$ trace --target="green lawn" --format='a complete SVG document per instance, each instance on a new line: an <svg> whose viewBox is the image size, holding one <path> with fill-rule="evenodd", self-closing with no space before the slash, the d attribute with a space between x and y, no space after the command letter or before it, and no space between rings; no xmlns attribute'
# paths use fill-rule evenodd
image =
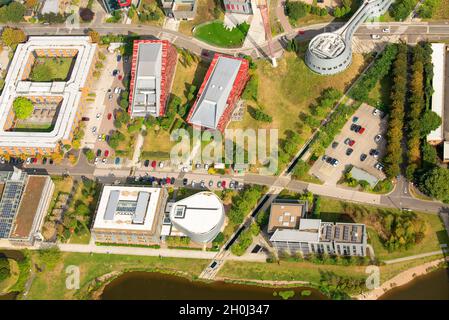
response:
<svg viewBox="0 0 449 320"><path fill-rule="evenodd" d="M163 258L156 257L100 254L63 253L59 261L52 270L44 270L41 272L37 272L29 293L27 299L33 300L40 299L73 299L86 297L86 293L89 283L96 278L114 271L129 271L133 270L148 271L178 272L192 278L199 275L209 261L197 259ZM66 267L70 265L78 266L80 270L80 290L70 290L66 289ZM39 264L39 259L37 253L33 253L33 262Z"/></svg>
<svg viewBox="0 0 449 320"><path fill-rule="evenodd" d="M54 129L54 125L51 123L45 123L41 124L31 123L22 122L18 121L14 126L13 131L18 132L50 132Z"/></svg>
<svg viewBox="0 0 449 320"><path fill-rule="evenodd" d="M407 250L401 250L390 252L384 248L380 239L373 227L368 227L368 231L369 243L371 243L374 249L376 257L382 260L388 260L424 253L440 250L440 244L444 243L449 244L449 239L443 223L438 215L416 212L419 218L423 219L427 225L425 237L420 243ZM362 205L345 202L323 197L321 197L321 218L323 221L342 222L353 222L348 215L344 213L355 208L357 210L363 210L371 214L375 214L379 210L386 210L394 212L401 212L398 210L379 207Z"/></svg>
<svg viewBox="0 0 449 320"><path fill-rule="evenodd" d="M72 58L50 57L37 57L30 73L30 80L35 81L41 82L62 81L67 81L70 73L72 64L75 60Z"/></svg>
<svg viewBox="0 0 449 320"><path fill-rule="evenodd" d="M194 27L207 22L212 21L216 19L223 19L224 14L220 7L220 4L214 0L196 0L196 5L197 7L195 16L193 20L184 21L180 21L179 32L186 34L190 36L192 35L192 31Z"/></svg>
<svg viewBox="0 0 449 320"><path fill-rule="evenodd" d="M222 21L213 21L213 22L201 25L195 28L194 33L194 37L207 43L213 45L220 47L240 47L243 43L247 34L250 26L246 23L239 25L231 30L226 29Z"/></svg>

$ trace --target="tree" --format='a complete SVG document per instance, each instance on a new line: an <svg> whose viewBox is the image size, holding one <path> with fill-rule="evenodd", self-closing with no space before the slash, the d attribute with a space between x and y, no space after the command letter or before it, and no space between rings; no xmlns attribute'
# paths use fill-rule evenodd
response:
<svg viewBox="0 0 449 320"><path fill-rule="evenodd" d="M288 17L295 21L303 17L305 17L310 9L308 10L308 5L302 2L291 2L287 0L285 6L285 10Z"/></svg>
<svg viewBox="0 0 449 320"><path fill-rule="evenodd" d="M13 110L17 119L25 119L29 118L32 115L34 108L32 101L24 97L18 97L14 100L13 105Z"/></svg>
<svg viewBox="0 0 449 320"><path fill-rule="evenodd" d="M430 110L426 110L422 116L420 121L421 137L425 137L426 136L432 131L436 129L441 125L442 121L441 117L437 114L434 112Z"/></svg>
<svg viewBox="0 0 449 320"><path fill-rule="evenodd" d="M88 36L90 36L92 42L95 43L99 43L100 41L100 35L97 31L91 30L88 31ZM100 57L100 53L99 52L99 57ZM100 58L101 59L99 60L104 60L102 59ZM104 54L103 55L104 57Z"/></svg>
<svg viewBox="0 0 449 320"><path fill-rule="evenodd" d="M301 179L305 177L310 169L310 165L302 160L299 160L294 169L293 176L296 179Z"/></svg>
<svg viewBox="0 0 449 320"><path fill-rule="evenodd" d="M10 277L10 267L8 259L2 253L0 256L0 283Z"/></svg>
<svg viewBox="0 0 449 320"><path fill-rule="evenodd" d="M25 6L18 2L11 2L11 3L0 8L0 21L5 22L12 22L17 23L23 20L24 15L26 10Z"/></svg>
<svg viewBox="0 0 449 320"><path fill-rule="evenodd" d="M439 167L435 167L429 171L422 176L421 181L419 185L421 190L428 195L439 200L444 201L449 201L449 169Z"/></svg>
<svg viewBox="0 0 449 320"><path fill-rule="evenodd" d="M88 22L92 21L95 15L95 14L91 9L87 8L80 8L79 10L79 14L82 20L86 22Z"/></svg>
<svg viewBox="0 0 449 320"><path fill-rule="evenodd" d="M2 42L7 46L13 49L14 50L19 43L22 43L26 41L26 36L24 32L20 29L14 28L6 27L3 29L2 36Z"/></svg>

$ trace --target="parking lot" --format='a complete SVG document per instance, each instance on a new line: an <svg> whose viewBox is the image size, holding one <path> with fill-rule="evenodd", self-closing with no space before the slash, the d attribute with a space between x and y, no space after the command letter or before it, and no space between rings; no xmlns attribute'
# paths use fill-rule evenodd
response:
<svg viewBox="0 0 449 320"><path fill-rule="evenodd" d="M351 165L364 170L382 181L385 177L383 172L374 166L381 161L383 155L384 155L386 143L384 135L387 124L386 117L382 118L382 114L380 111L376 116L372 113L376 109L364 103L359 108L343 127L341 133L336 136L333 143L326 149L325 154L326 157L337 159L339 163L336 166L331 164L321 158L316 160L310 171L311 174L317 177L326 184L335 185L341 177L345 170ZM358 125L365 129L362 133L353 132L350 126L354 124ZM370 154L371 149L379 152L376 157ZM351 146L345 143L348 138L355 143ZM376 143L375 137L380 134L381 136L380 140ZM354 149L351 154L347 155L348 148ZM362 154L366 154L366 159L362 161L361 158Z"/></svg>

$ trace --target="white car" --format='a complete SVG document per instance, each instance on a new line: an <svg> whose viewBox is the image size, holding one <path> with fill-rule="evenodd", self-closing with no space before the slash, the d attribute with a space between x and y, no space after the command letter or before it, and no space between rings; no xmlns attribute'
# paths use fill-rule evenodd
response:
<svg viewBox="0 0 449 320"><path fill-rule="evenodd" d="M102 161L103 164L106 164L107 160L106 158L103 158Z"/></svg>
<svg viewBox="0 0 449 320"><path fill-rule="evenodd" d="M92 131L94 134L97 130L97 127L95 126L93 128L92 126Z"/></svg>
<svg viewBox="0 0 449 320"><path fill-rule="evenodd" d="M379 142L382 138L383 137L379 134L377 135L376 135L374 139L376 141L374 142Z"/></svg>
<svg viewBox="0 0 449 320"><path fill-rule="evenodd" d="M372 34L371 37L372 39L377 40L381 38L380 35L376 34Z"/></svg>
<svg viewBox="0 0 449 320"><path fill-rule="evenodd" d="M159 168L163 168L164 167L164 163L162 162L163 161L159 162Z"/></svg>
<svg viewBox="0 0 449 320"><path fill-rule="evenodd" d="M207 170L209 169L209 164L204 164L204 169Z"/></svg>
<svg viewBox="0 0 449 320"><path fill-rule="evenodd" d="M385 28L381 31L384 33L390 33L390 28L388 27L386 28Z"/></svg>
<svg viewBox="0 0 449 320"><path fill-rule="evenodd" d="M0 159L0 163L3 164L6 162L4 157L1 157Z"/></svg>
<svg viewBox="0 0 449 320"><path fill-rule="evenodd" d="M102 135L100 135L102 134L98 135L98 141L102 141Z"/></svg>
<svg viewBox="0 0 449 320"><path fill-rule="evenodd" d="M99 159L97 156L94 161L94 164L98 164L99 160Z"/></svg>
<svg viewBox="0 0 449 320"><path fill-rule="evenodd" d="M26 164L30 164L31 163L31 159L29 156L26 160Z"/></svg>
<svg viewBox="0 0 449 320"><path fill-rule="evenodd" d="M96 117L98 120L101 116L101 113L97 113Z"/></svg>
<svg viewBox="0 0 449 320"><path fill-rule="evenodd" d="M376 116L380 114L380 110L376 109L375 108L372 114L375 116Z"/></svg>

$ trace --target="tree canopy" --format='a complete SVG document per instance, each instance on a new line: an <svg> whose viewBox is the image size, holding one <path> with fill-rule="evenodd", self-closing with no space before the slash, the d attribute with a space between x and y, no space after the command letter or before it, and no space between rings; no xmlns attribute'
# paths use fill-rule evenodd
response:
<svg viewBox="0 0 449 320"><path fill-rule="evenodd" d="M2 36L2 42L7 46L13 49L15 49L18 44L26 41L26 36L24 32L20 29L6 27L3 29Z"/></svg>
<svg viewBox="0 0 449 320"><path fill-rule="evenodd" d="M444 201L449 201L449 169L439 167L435 167L423 175L421 181L420 185L423 191L430 196L439 200Z"/></svg>
<svg viewBox="0 0 449 320"><path fill-rule="evenodd" d="M34 109L34 107L32 103L29 99L23 97L19 97L14 100L13 105L13 110L16 116L16 118L21 119L25 119L29 118L32 114Z"/></svg>

